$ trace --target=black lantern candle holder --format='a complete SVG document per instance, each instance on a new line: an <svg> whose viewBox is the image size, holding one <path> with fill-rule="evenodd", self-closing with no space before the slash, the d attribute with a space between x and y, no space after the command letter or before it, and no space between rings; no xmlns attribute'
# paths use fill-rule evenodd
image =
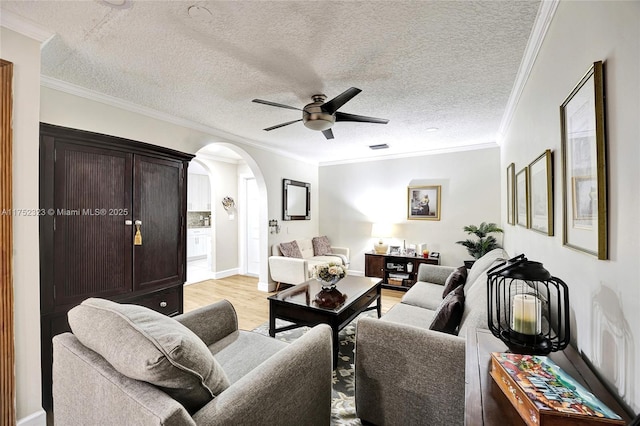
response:
<svg viewBox="0 0 640 426"><path fill-rule="evenodd" d="M530 261L522 254L491 268L488 272L488 325L493 334L504 342L513 353L545 355L551 352L564 349L569 344L570 334L568 287L562 280L551 276L541 263Z"/></svg>

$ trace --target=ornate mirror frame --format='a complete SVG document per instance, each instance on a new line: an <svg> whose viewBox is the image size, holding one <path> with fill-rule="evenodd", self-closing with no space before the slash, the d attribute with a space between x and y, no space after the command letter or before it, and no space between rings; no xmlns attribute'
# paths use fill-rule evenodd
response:
<svg viewBox="0 0 640 426"><path fill-rule="evenodd" d="M310 184L308 183L287 179L283 179L283 220L310 220Z"/></svg>

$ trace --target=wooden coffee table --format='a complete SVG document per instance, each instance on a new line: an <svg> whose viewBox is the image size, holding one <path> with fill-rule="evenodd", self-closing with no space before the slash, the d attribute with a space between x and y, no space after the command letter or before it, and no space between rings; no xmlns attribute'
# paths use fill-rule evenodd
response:
<svg viewBox="0 0 640 426"><path fill-rule="evenodd" d="M348 276L337 283L337 289L347 298L337 306L321 307L314 300L317 294L322 290L319 281L311 280L282 291L268 298L270 315L269 324L269 333L272 338L276 333L304 326L314 326L320 324L329 324L333 331L334 368L336 364L339 350L338 332L342 329L361 313L375 308L379 319L381 315L381 286L382 280L378 278ZM276 329L276 318L288 321L294 324ZM377 302L375 306L370 306L373 302Z"/></svg>

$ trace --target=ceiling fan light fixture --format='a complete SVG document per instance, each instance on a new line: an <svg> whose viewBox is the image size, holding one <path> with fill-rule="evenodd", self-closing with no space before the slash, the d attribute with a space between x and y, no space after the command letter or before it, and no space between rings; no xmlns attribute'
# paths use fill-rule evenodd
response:
<svg viewBox="0 0 640 426"><path fill-rule="evenodd" d="M321 107L325 98L324 95L314 95L314 102L305 106L303 110L303 123L307 128L318 131L322 131L330 129L335 122L335 115L324 111ZM317 96L319 100L315 101Z"/></svg>
<svg viewBox="0 0 640 426"><path fill-rule="evenodd" d="M303 123L308 129L319 131L323 131L329 129L334 125L335 119L332 115L328 114L305 114L303 117Z"/></svg>
<svg viewBox="0 0 640 426"><path fill-rule="evenodd" d="M271 131L301 121L303 122L304 126L312 130L322 131L326 139L335 139L331 128L335 122L351 122L387 124L390 120L345 113L337 110L356 95L362 91L358 88L352 87L339 95L327 102L325 94L316 94L312 96L313 102L305 106L302 110L302 118L300 119L287 122L265 128L264 131ZM260 99L253 99L252 102L288 109L299 110L298 108L287 105Z"/></svg>

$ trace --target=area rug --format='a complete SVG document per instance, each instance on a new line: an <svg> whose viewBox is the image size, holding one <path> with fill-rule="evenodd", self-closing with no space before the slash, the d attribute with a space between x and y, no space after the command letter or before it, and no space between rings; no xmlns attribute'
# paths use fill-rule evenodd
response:
<svg viewBox="0 0 640 426"><path fill-rule="evenodd" d="M359 317L366 316L376 317L375 311L370 311L362 314L344 328L339 333L339 355L336 369L333 372L332 399L332 412L331 425L339 425L344 426L361 425L360 420L356 417L355 404L355 383L354 360L355 338L356 324ZM276 334L276 339L287 342L292 342L309 330L308 326L295 329L282 332ZM268 321L252 331L254 331L268 336ZM292 323L280 320L276 320L276 327L281 328Z"/></svg>

